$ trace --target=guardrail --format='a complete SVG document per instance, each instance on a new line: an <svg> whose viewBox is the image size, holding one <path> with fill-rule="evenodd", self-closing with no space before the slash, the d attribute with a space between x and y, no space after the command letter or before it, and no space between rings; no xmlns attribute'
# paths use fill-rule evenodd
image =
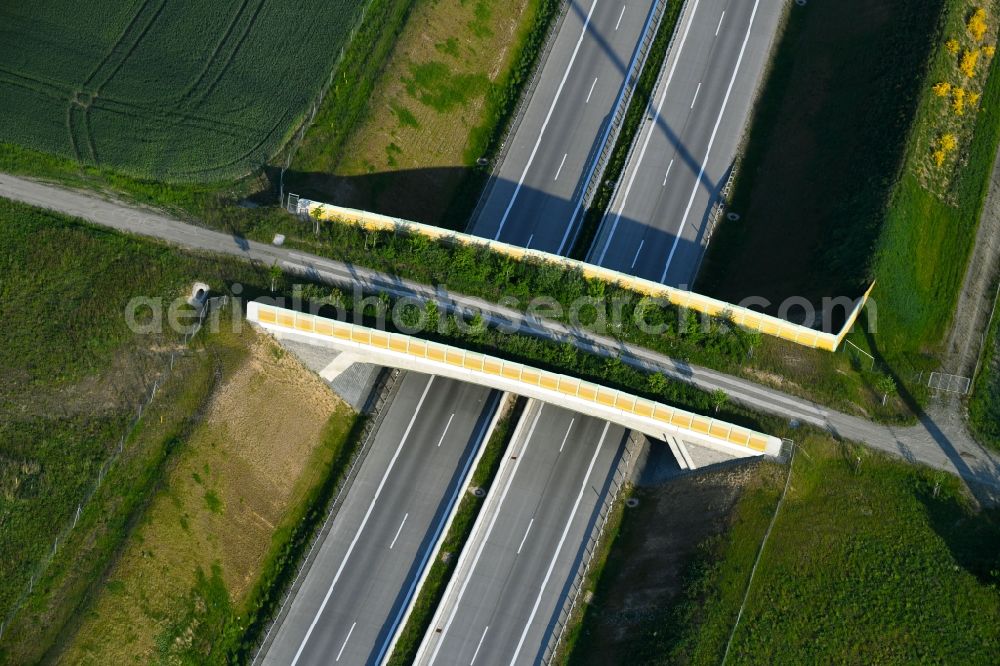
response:
<svg viewBox="0 0 1000 666"><path fill-rule="evenodd" d="M338 348L361 352L383 364L437 374L513 392L615 422L657 438L672 435L738 457L780 454L780 439L727 422L699 415L625 392L557 373L479 353L398 333L392 333L251 301L248 305L247 318L270 331L322 341Z"/></svg>
<svg viewBox="0 0 1000 666"><path fill-rule="evenodd" d="M479 247L520 260L533 260L555 264L569 270L578 270L586 278L617 284L626 289L715 317L727 318L737 325L804 346L835 352L858 318L871 293L874 283L857 302L854 309L839 333L827 333L727 302L592 264L546 252L521 247L403 219L301 198L297 198L293 212L310 216L319 220L357 224L368 230L402 232L424 236L440 242Z"/></svg>

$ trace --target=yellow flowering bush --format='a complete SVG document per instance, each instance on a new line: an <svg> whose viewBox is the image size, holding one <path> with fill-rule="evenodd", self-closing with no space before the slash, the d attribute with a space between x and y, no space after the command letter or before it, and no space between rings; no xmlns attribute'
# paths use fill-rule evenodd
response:
<svg viewBox="0 0 1000 666"><path fill-rule="evenodd" d="M936 96L943 98L949 97L952 88L950 83L946 82L939 82L933 86L932 90Z"/></svg>
<svg viewBox="0 0 1000 666"><path fill-rule="evenodd" d="M952 38L945 42L945 48L950 54L955 55L959 52L960 47L959 43L956 39Z"/></svg>
<svg viewBox="0 0 1000 666"><path fill-rule="evenodd" d="M959 68L964 75L970 78L974 76L976 68L980 55L980 49L975 49L971 51L967 51L963 54Z"/></svg>
<svg viewBox="0 0 1000 666"><path fill-rule="evenodd" d="M953 89L952 100L952 107L956 115L963 115L965 106L965 90L957 87Z"/></svg>
<svg viewBox="0 0 1000 666"><path fill-rule="evenodd" d="M969 19L967 23L967 29L969 33L977 42L982 40L987 30L986 13L984 9L978 8Z"/></svg>

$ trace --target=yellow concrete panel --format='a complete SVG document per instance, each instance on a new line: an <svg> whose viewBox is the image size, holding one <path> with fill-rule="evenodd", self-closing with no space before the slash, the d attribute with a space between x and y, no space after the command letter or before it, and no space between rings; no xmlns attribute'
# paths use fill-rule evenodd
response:
<svg viewBox="0 0 1000 666"><path fill-rule="evenodd" d="M597 388L595 385L587 383L581 383L578 396L582 399L589 401L595 401L597 398Z"/></svg>
<svg viewBox="0 0 1000 666"><path fill-rule="evenodd" d="M690 425L690 429L698 433L705 434L709 434L709 427L710 421L702 417L694 416Z"/></svg>
<svg viewBox="0 0 1000 666"><path fill-rule="evenodd" d="M730 441L735 444L742 446L748 446L750 439L750 433L744 429L738 427L733 429L733 431L730 437Z"/></svg>
<svg viewBox="0 0 1000 666"><path fill-rule="evenodd" d="M313 331L313 320L311 317L300 315L295 318L295 329L304 331L311 332Z"/></svg>
<svg viewBox="0 0 1000 666"><path fill-rule="evenodd" d="M728 425L723 424L717 421L713 421L709 432L712 436L727 440L727 442L730 429Z"/></svg>
<svg viewBox="0 0 1000 666"><path fill-rule="evenodd" d="M395 336L390 338L389 349L395 352L407 353L409 347L407 338Z"/></svg>
<svg viewBox="0 0 1000 666"><path fill-rule="evenodd" d="M641 399L636 402L634 410L637 415L643 417L652 418L654 411L654 407L653 403L647 400Z"/></svg>
<svg viewBox="0 0 1000 666"><path fill-rule="evenodd" d="M446 350L446 362L451 365L459 367L464 367L463 357L462 353L451 349Z"/></svg>
<svg viewBox="0 0 1000 666"><path fill-rule="evenodd" d="M542 375L540 382L540 386L545 389L556 391L558 390L559 382L558 377L547 373Z"/></svg>
<svg viewBox="0 0 1000 666"><path fill-rule="evenodd" d="M387 332L372 329L371 334L371 345L384 349L388 349L390 337Z"/></svg>
<svg viewBox="0 0 1000 666"><path fill-rule="evenodd" d="M524 367L522 374L522 381L531 385L538 385L541 375L539 371L530 368Z"/></svg>
<svg viewBox="0 0 1000 666"><path fill-rule="evenodd" d="M444 350L440 347L436 345L428 345L428 352L427 356L430 360L445 363L446 359Z"/></svg>
<svg viewBox="0 0 1000 666"><path fill-rule="evenodd" d="M766 449L767 444L767 440L763 437L756 436L752 436L749 444L749 448L763 453Z"/></svg>
<svg viewBox="0 0 1000 666"><path fill-rule="evenodd" d="M332 336L334 327L330 321L325 319L317 319L313 321L315 325L314 329L317 334L328 336Z"/></svg>
<svg viewBox="0 0 1000 666"><path fill-rule="evenodd" d="M294 315L290 312L283 312L279 311L277 314L277 319L276 323L280 326L288 328L294 328Z"/></svg>
<svg viewBox="0 0 1000 666"><path fill-rule="evenodd" d="M339 339L348 340L352 340L352 328L347 326L334 326L334 336Z"/></svg>
<svg viewBox="0 0 1000 666"><path fill-rule="evenodd" d="M558 383L558 391L564 394L575 395L580 382L564 376L560 376Z"/></svg>
<svg viewBox="0 0 1000 666"><path fill-rule="evenodd" d="M482 354L469 352L466 356L465 366L468 368L481 373L484 369L486 357Z"/></svg>
<svg viewBox="0 0 1000 666"><path fill-rule="evenodd" d="M429 344L424 341L415 338L411 338L409 344L408 352L410 356L421 358L426 358L428 354Z"/></svg>
<svg viewBox="0 0 1000 666"><path fill-rule="evenodd" d="M520 366L514 364L510 364L504 363L502 370L502 377L515 380L519 380L521 375L521 370Z"/></svg>
<svg viewBox="0 0 1000 666"><path fill-rule="evenodd" d="M276 312L269 308L260 307L258 310L258 318L261 323L276 323Z"/></svg>
<svg viewBox="0 0 1000 666"><path fill-rule="evenodd" d="M598 390L597 402L611 407L615 406L617 395L617 391L615 391L601 387Z"/></svg>
<svg viewBox="0 0 1000 666"><path fill-rule="evenodd" d="M484 367L484 372L494 375L498 375L501 373L502 363L498 359L494 358L487 358Z"/></svg>
<svg viewBox="0 0 1000 666"><path fill-rule="evenodd" d="M615 401L615 407L623 410L629 412L633 410L635 402L634 396L631 396L627 394L619 394Z"/></svg>

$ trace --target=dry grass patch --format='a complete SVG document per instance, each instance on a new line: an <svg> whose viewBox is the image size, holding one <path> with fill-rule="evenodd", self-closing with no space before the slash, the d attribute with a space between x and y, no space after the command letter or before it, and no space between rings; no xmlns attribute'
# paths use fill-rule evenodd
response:
<svg viewBox="0 0 1000 666"><path fill-rule="evenodd" d="M354 129L333 172L338 178L331 194L336 199L380 210L417 211L421 220L438 223L465 173L465 168L475 164L490 129L486 105L489 92L511 65L519 35L531 27L535 13L533 0L421 0L412 12L370 100L365 119Z"/></svg>
<svg viewBox="0 0 1000 666"><path fill-rule="evenodd" d="M214 661L212 640L235 610L238 615L269 551L275 530L321 479L322 459L331 455L323 443L330 428L350 429L354 413L315 376L266 338L247 329L232 341L247 346L244 360L228 370L201 423L182 446L161 488L125 547L102 594L95 601L62 659L74 663L142 663L195 655L205 661ZM227 612L218 613L213 606L223 606ZM210 626L214 618L221 626Z"/></svg>

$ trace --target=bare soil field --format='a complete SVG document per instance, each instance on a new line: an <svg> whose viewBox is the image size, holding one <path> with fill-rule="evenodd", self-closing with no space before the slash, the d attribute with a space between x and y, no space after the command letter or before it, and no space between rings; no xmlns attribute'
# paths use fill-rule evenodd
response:
<svg viewBox="0 0 1000 666"><path fill-rule="evenodd" d="M330 428L349 430L354 415L320 379L266 338L246 327L240 336L231 334L230 344L246 347L244 358L226 369L200 424L186 441L136 530L132 533L106 584L61 657L61 662L102 664L212 658L214 634L223 634L225 609L239 609L256 579L275 532L290 511L321 478L323 465L317 463L329 452L323 441Z"/></svg>

